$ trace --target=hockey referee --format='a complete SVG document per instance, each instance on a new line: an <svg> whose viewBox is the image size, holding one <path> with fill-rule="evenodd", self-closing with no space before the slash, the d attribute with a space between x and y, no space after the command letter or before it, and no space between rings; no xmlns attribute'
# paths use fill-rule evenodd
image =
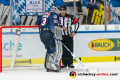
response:
<svg viewBox="0 0 120 80"><path fill-rule="evenodd" d="M77 32L78 28L79 28L80 24L78 21L78 19L77 19L72 15L66 13L66 8L67 10L66 6L60 6L59 22L60 27L62 27L62 34L63 38L62 42L73 52L73 38ZM62 62L61 68L66 69L67 69L68 66L68 69L73 68L74 68L73 62L73 58L71 54L67 51L68 50L64 48L64 45L63 47ZM74 30L72 30L72 26L70 26L74 24L75 25Z"/></svg>

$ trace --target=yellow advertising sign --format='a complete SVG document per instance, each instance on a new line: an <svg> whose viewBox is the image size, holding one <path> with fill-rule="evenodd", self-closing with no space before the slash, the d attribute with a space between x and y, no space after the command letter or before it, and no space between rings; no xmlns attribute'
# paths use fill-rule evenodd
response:
<svg viewBox="0 0 120 80"><path fill-rule="evenodd" d="M97 39L95 40L94 40L90 42L89 41L88 47L93 50L96 51L107 51L113 48L114 46L114 45L113 41L106 39Z"/></svg>

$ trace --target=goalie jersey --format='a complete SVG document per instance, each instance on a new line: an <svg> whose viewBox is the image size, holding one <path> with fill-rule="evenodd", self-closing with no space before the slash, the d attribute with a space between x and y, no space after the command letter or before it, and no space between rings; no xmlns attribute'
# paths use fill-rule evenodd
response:
<svg viewBox="0 0 120 80"><path fill-rule="evenodd" d="M53 12L48 12L44 13L44 15L42 17L38 18L37 25L40 25L41 27L45 27L51 30L51 32L55 32L54 31L55 26L58 26L59 17L57 13Z"/></svg>

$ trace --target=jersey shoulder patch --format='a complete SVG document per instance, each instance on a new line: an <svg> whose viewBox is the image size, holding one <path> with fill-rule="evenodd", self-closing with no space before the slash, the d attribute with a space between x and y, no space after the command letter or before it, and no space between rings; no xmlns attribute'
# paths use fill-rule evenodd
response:
<svg viewBox="0 0 120 80"><path fill-rule="evenodd" d="M52 16L56 19L57 17L57 15Z"/></svg>

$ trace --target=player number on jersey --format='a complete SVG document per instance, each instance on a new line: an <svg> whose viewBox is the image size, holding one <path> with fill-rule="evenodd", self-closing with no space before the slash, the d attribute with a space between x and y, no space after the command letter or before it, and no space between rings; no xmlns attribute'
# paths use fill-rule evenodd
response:
<svg viewBox="0 0 120 80"><path fill-rule="evenodd" d="M58 20L54 20L54 23L58 23Z"/></svg>
<svg viewBox="0 0 120 80"><path fill-rule="evenodd" d="M47 18L43 18L42 21L44 21L40 24L43 26L46 24Z"/></svg>

